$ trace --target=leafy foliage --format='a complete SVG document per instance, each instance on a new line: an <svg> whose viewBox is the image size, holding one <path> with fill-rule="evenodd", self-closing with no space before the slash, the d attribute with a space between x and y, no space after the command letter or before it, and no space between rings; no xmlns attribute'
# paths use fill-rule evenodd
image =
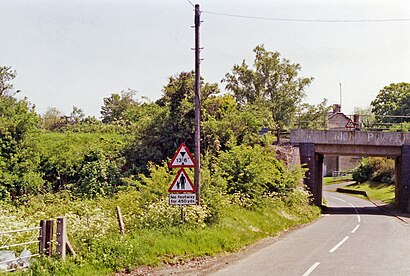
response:
<svg viewBox="0 0 410 276"><path fill-rule="evenodd" d="M11 82L16 76L16 71L13 71L10 66L0 66L0 95L1 97L6 96L10 96L14 94L12 91L13 89L13 85Z"/></svg>
<svg viewBox="0 0 410 276"><path fill-rule="evenodd" d="M301 78L297 76L302 67L298 64L291 64L289 60L280 57L278 52L267 51L263 45L259 45L254 48L255 57L253 65L254 69L250 68L244 61L239 65L234 66L231 73L226 74L224 81L226 84L226 89L232 92L236 100L240 105L253 104L265 105L269 108L273 121L281 128L287 125L291 122L304 95L304 89L310 84L313 79L307 77Z"/></svg>
<svg viewBox="0 0 410 276"><path fill-rule="evenodd" d="M298 116L297 120L295 124L302 128L313 129L326 129L328 120L328 113L331 107L327 105L327 101L325 98L320 104L316 105L311 105L307 103L301 104L298 111Z"/></svg>
<svg viewBox="0 0 410 276"><path fill-rule="evenodd" d="M50 194L27 198L23 206L1 205L2 209L12 210L0 222L0 230L3 222L14 216L23 225L32 226L40 220L62 214L66 217L69 238L77 253L75 258L68 256L66 262L61 262L54 258L42 258L35 260L28 272L33 275L105 275L116 271L131 270L142 265L157 265L163 263L177 263L196 256L212 256L219 253L235 251L262 238L275 235L279 232L297 225L311 221L319 215L319 209L309 205L307 194L297 189L282 198L263 198L264 204L254 209L245 208L232 202L228 197L224 197L220 211L220 219L212 224L203 224L203 217L207 214L206 207L185 207L186 219L184 226L180 222L180 207L169 207L162 198L148 206L138 206L142 195L137 191L120 192L113 198L79 199L72 198L69 193ZM127 235L119 235L115 217L115 206L120 206L125 222Z"/></svg>
<svg viewBox="0 0 410 276"><path fill-rule="evenodd" d="M36 193L42 188L43 182L39 168L40 157L37 148L37 142L36 137L38 134L36 130L39 122L38 117L27 101L23 100L18 100L10 96L4 95L0 97L0 199L19 196L28 193Z"/></svg>
<svg viewBox="0 0 410 276"><path fill-rule="evenodd" d="M359 183L363 183L369 180L377 182L392 184L394 183L395 169L394 160L380 157L368 157L370 158L365 158L361 160L358 167L355 168L352 175L353 179Z"/></svg>
<svg viewBox="0 0 410 276"><path fill-rule="evenodd" d="M260 197L267 195L284 194L288 193L297 187L297 177L292 178L292 172L289 172L284 165L275 158L275 154L272 149L266 148L256 145L253 147L242 145L232 148L231 151L220 153L219 164L221 171L221 175L227 179L227 193L232 194L239 194L250 198L251 200L258 201Z"/></svg>
<svg viewBox="0 0 410 276"><path fill-rule="evenodd" d="M104 104L101 108L102 122L105 123L109 123L122 120L126 111L133 106L138 104L134 99L135 91L128 89L129 90L122 91L121 94L114 93L109 97L103 99Z"/></svg>
<svg viewBox="0 0 410 276"><path fill-rule="evenodd" d="M6 217L16 219L16 225L37 225L38 220L63 215L67 218L69 235L79 255L64 265L52 259L41 259L35 263L31 272L43 275L76 274L83 275L87 273L101 275L124 268L129 269L139 264L154 264L171 259L169 252L184 257L234 250L268 234L317 217L317 210L309 205L308 195L299 185L304 170L298 169L291 171L277 159L268 139L262 139L256 132L261 128L287 124L295 111L311 78L296 78L301 66L279 58L279 54L266 51L261 45L255 48L255 78L251 84L258 84L258 89L248 91L245 98L239 93L219 95L219 86L201 81L202 137L201 206L185 206L185 224L181 226L180 207L168 205L167 190L176 173L167 167L167 162L182 140L193 149L194 123L194 72L183 72L171 77L163 89L163 96L155 102L147 101L138 102L134 98L135 91L127 90L104 99L104 104L101 108L102 122L94 117L86 117L80 108L74 107L69 117L54 109L50 109L43 116L43 125L39 126L40 119L26 100L19 101L12 97L13 88L10 82L16 74L8 67L1 68L3 93L0 104L0 199L13 198L13 206L0 200L1 208L11 210ZM127 231L126 237L118 234L114 211L116 206L121 207ZM210 242L208 233L214 236ZM187 172L192 177L192 169Z"/></svg>
<svg viewBox="0 0 410 276"><path fill-rule="evenodd" d="M48 108L46 112L43 114L42 118L42 122L45 129L52 131L57 129L62 125L64 125L63 113L56 108L54 107L52 108Z"/></svg>
<svg viewBox="0 0 410 276"><path fill-rule="evenodd" d="M363 183L369 180L371 177L373 170L373 169L370 163L369 159L365 158L366 159L362 159L358 166L353 171L352 176L353 180L359 183Z"/></svg>
<svg viewBox="0 0 410 276"><path fill-rule="evenodd" d="M125 159L121 156L125 145L126 137L114 134L84 133L55 133L45 133L40 136L41 162L41 169L44 173L44 179L49 183L51 191L58 191L66 189L72 190L81 195L86 196L89 191L89 196L109 194L115 191L121 183L120 177L122 176Z"/></svg>
<svg viewBox="0 0 410 276"><path fill-rule="evenodd" d="M372 107L372 111L375 115L384 116L392 115L397 116L402 116L410 114L410 83L400 82L402 83L393 83L381 89L376 97L376 99L371 102ZM377 118L379 122L390 123L394 122L394 123L406 121L410 121L410 118L395 118L384 117L380 118Z"/></svg>
<svg viewBox="0 0 410 276"><path fill-rule="evenodd" d="M127 160L133 173L147 172L147 165L149 161L159 164L164 160L171 157L179 144L184 141L190 149L194 147L194 106L193 102L194 96L194 74L191 72L184 72L174 77L170 77L169 82L163 89L163 96L154 103L146 103L140 106L136 106L128 111L127 115L132 123L132 127L135 131L135 138L134 142L130 144L126 151ZM218 92L216 85L202 83L201 88L202 98L204 102L212 95Z"/></svg>

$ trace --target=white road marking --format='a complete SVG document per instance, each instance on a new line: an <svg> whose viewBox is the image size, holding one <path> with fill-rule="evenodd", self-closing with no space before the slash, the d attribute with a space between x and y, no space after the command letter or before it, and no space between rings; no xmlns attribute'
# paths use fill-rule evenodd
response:
<svg viewBox="0 0 410 276"><path fill-rule="evenodd" d="M311 274L309 273L312 273L317 267L318 265L319 267L320 262L317 262L313 264L302 276L307 276Z"/></svg>
<svg viewBox="0 0 410 276"><path fill-rule="evenodd" d="M356 231L360 226L359 223L351 232L351 233L355 233Z"/></svg>
<svg viewBox="0 0 410 276"><path fill-rule="evenodd" d="M359 224L361 221L361 219L358 211L356 207L357 206L352 205L354 204L349 203L350 206L353 207L357 215L358 221Z"/></svg>
<svg viewBox="0 0 410 276"><path fill-rule="evenodd" d="M334 252L348 239L349 239L349 236L347 236L342 240L335 246L330 250L329 249L329 253L333 253Z"/></svg>
<svg viewBox="0 0 410 276"><path fill-rule="evenodd" d="M352 205L354 204L349 203L349 205L355 209L356 214L358 214L358 210L357 210L356 206Z"/></svg>

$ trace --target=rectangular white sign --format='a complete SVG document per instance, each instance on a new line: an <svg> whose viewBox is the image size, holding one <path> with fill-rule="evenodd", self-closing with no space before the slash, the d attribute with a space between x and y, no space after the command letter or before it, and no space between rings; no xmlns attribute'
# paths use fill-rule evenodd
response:
<svg viewBox="0 0 410 276"><path fill-rule="evenodd" d="M192 193L193 194L170 194L169 197L169 201L170 205L192 205L196 204L196 194Z"/></svg>

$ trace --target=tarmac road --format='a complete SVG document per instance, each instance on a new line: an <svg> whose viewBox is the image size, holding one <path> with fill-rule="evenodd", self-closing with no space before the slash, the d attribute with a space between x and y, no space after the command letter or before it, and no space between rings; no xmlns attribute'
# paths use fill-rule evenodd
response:
<svg viewBox="0 0 410 276"><path fill-rule="evenodd" d="M226 266L211 275L296 275L300 276L319 275L410 275L410 224L392 215L385 213L369 201L343 194L326 191L324 193L328 207L325 213L317 222L291 232L270 245L246 257Z"/></svg>

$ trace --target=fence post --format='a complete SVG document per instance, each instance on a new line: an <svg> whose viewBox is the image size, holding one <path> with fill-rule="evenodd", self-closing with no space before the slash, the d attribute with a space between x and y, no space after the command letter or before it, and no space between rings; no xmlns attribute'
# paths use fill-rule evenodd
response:
<svg viewBox="0 0 410 276"><path fill-rule="evenodd" d="M116 209L117 218L119 226L120 231L124 236L125 232L125 229L124 224L121 213L120 207L117 206Z"/></svg>
<svg viewBox="0 0 410 276"><path fill-rule="evenodd" d="M44 254L46 242L45 236L46 230L46 221L44 220L40 220L40 225L39 242L39 254Z"/></svg>
<svg viewBox="0 0 410 276"><path fill-rule="evenodd" d="M60 255L63 260L64 261L66 257L66 246L67 242L66 225L66 221L65 217L60 217L58 218L57 219L57 225L56 240L57 242L56 247L56 251L58 255Z"/></svg>
<svg viewBox="0 0 410 276"><path fill-rule="evenodd" d="M52 256L53 246L53 235L54 221L52 220L46 220L46 224L45 229L46 227L45 236L45 254L48 256Z"/></svg>

